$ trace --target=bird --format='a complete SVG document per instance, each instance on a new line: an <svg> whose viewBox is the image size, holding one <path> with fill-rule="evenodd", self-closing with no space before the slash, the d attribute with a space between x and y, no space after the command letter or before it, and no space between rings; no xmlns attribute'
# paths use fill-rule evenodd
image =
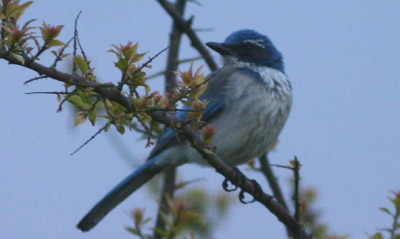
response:
<svg viewBox="0 0 400 239"><path fill-rule="evenodd" d="M199 98L208 102L201 119L217 131L212 140L215 152L225 163L231 166L236 166L247 162L267 152L275 143L288 117L292 104L292 86L285 72L283 58L281 54L268 37L254 30L244 29L233 32L222 43L212 42L206 42L207 46L221 55L223 60L223 66L211 74L206 90ZM178 139L173 129L167 128L159 138L155 146L150 153L146 161L102 198L83 218L76 226L83 231L89 231L95 226L114 208L157 174L169 167L174 167L188 163L196 163L202 165L207 165L207 163L196 150L191 147L188 141ZM182 119L186 119L187 111L178 111L176 116Z"/></svg>

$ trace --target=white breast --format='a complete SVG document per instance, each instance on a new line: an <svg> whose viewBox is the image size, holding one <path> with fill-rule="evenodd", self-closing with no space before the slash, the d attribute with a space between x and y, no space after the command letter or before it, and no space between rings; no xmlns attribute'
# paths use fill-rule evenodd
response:
<svg viewBox="0 0 400 239"><path fill-rule="evenodd" d="M226 106L223 113L218 119L211 123L218 130L213 140L214 144L217 148L217 154L225 160L229 165L237 165L248 161L260 155L268 150L276 140L284 125L288 116L291 106L292 98L290 86L288 87L286 76L278 71L267 67L263 72L259 72L265 82L264 85L260 82L252 79L247 79L245 74L232 76L227 93Z"/></svg>
<svg viewBox="0 0 400 239"><path fill-rule="evenodd" d="M261 76L264 82L250 78L246 73L238 71L228 78L228 82L225 86L225 108L221 114L209 123L218 131L213 139L213 144L216 148L216 153L228 164L233 166L244 163L266 152L273 145L282 129L290 111L292 100L291 88L286 76L282 73L276 70L264 67L263 72L256 69ZM174 146L162 153L164 159L176 162L183 163L190 161L205 165L209 164L187 143Z"/></svg>

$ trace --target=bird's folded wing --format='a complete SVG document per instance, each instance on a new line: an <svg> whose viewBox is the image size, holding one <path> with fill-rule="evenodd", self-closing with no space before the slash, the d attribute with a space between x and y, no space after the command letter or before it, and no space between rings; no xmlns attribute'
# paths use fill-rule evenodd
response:
<svg viewBox="0 0 400 239"><path fill-rule="evenodd" d="M223 111L225 104L224 86L226 85L229 80L229 77L236 71L232 68L225 67L215 72L210 74L207 78L212 77L209 82L207 88L204 93L200 98L202 100L206 100L208 103L204 112L201 120L207 123L216 117ZM153 157L172 145L181 142L176 134L172 128L167 128L163 133L158 140L156 145L149 155L149 158ZM188 105L182 108L183 111L179 111L176 116L186 121L188 112L183 110L189 110Z"/></svg>

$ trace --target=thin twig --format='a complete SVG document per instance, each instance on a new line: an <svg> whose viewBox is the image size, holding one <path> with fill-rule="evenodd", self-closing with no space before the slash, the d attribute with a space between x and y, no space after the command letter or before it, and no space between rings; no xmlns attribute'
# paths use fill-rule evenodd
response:
<svg viewBox="0 0 400 239"><path fill-rule="evenodd" d="M51 94L60 95L69 94L69 92L59 92L55 91L53 92L28 92L24 93L27 95L40 94Z"/></svg>
<svg viewBox="0 0 400 239"><path fill-rule="evenodd" d="M207 32L212 31L215 29L213 28L194 28L192 29L196 32Z"/></svg>
<svg viewBox="0 0 400 239"><path fill-rule="evenodd" d="M203 58L210 69L211 71L215 71L218 67L213 58L207 49L199 38L194 30L190 27L191 20L187 21L185 21L182 15L184 15L178 12L173 5L165 0L157 0L158 2L171 17L178 28L187 35L191 42L191 44L200 54Z"/></svg>
<svg viewBox="0 0 400 239"><path fill-rule="evenodd" d="M1 40L4 40L5 38L5 32L3 28L4 25L5 27L5 20L4 17L1 21L2 30L0 32L0 36ZM6 16L6 8L4 7L3 6L2 11L3 16Z"/></svg>
<svg viewBox="0 0 400 239"><path fill-rule="evenodd" d="M24 86L25 85L34 81L47 78L50 78L47 76L42 75L42 76L35 77L31 79L24 82Z"/></svg>
<svg viewBox="0 0 400 239"><path fill-rule="evenodd" d="M177 63L178 66L185 63L197 61L202 59L202 57L198 56L200 57L194 57L181 60L178 60ZM147 76L147 80L152 79L153 79L160 76L165 75L167 71L163 70L164 71L160 71L151 75Z"/></svg>
<svg viewBox="0 0 400 239"><path fill-rule="evenodd" d="M65 102L73 95L78 91L78 88L76 88L70 93L68 92L68 88L65 88L65 90L67 93L67 95L62 100L59 105L56 112L58 113L62 111L62 108Z"/></svg>
<svg viewBox="0 0 400 239"><path fill-rule="evenodd" d="M150 108L150 109L143 111L137 111L140 112L152 112L156 111L165 112L200 112L205 110L203 109L182 109L174 108L176 109L160 108Z"/></svg>
<svg viewBox="0 0 400 239"><path fill-rule="evenodd" d="M283 195L281 188L275 175L271 167L270 166L269 160L267 154L263 154L259 159L260 164L261 166L260 168L263 174L266 178L273 193L278 202L286 209L289 211L288 207Z"/></svg>
<svg viewBox="0 0 400 239"><path fill-rule="evenodd" d="M275 175L270 165L267 152L259 158L259 160L261 167L260 166L261 171L266 178L272 191L274 196L278 202L279 203L289 212L289 209L286 202L282 192L281 188ZM286 229L289 237L291 235L290 230L287 226Z"/></svg>
<svg viewBox="0 0 400 239"><path fill-rule="evenodd" d="M165 70L161 70L163 71L160 71L156 73L150 75L146 77L147 79L148 80L156 78L160 76L165 75L166 71Z"/></svg>
<svg viewBox="0 0 400 239"><path fill-rule="evenodd" d="M294 216L297 223L300 224L300 199L299 194L300 174L299 175L300 168L300 163L295 155L294 160L294 165L293 169L294 177L294 193L293 198L295 206L295 216ZM295 239L300 238L299 232L299 228L297 227L296 226L295 235Z"/></svg>
<svg viewBox="0 0 400 239"><path fill-rule="evenodd" d="M186 63L190 63L203 59L201 56L196 56L198 57L194 57L183 59L178 61L178 65L181 64Z"/></svg>
<svg viewBox="0 0 400 239"><path fill-rule="evenodd" d="M77 28L78 20L82 12L83 11L80 11L77 16L75 20L75 31L76 41L79 47L81 53L85 61L88 65L88 68L90 68L90 62L87 57L80 41L78 32Z"/></svg>
<svg viewBox="0 0 400 239"><path fill-rule="evenodd" d="M79 151L90 142L94 139L103 131L109 126L109 123L106 124L101 128L93 135L81 145L74 151L70 154L71 156L78 152Z"/></svg>
<svg viewBox="0 0 400 239"><path fill-rule="evenodd" d="M74 33L73 42L74 40L73 49L73 60L76 57L77 53L78 32L77 28L78 22L79 17L82 11L80 11L75 19L74 29ZM72 74L76 74L78 68L74 60L73 61L72 70Z"/></svg>
<svg viewBox="0 0 400 239"><path fill-rule="evenodd" d="M271 164L270 165L275 167L282 168L286 169L293 170L293 167L285 165Z"/></svg>
<svg viewBox="0 0 400 239"><path fill-rule="evenodd" d="M51 66L51 67L56 68L58 62L62 60L62 57L64 52L68 46L74 38L73 36L71 39L67 41L61 50L56 57L56 58Z"/></svg>

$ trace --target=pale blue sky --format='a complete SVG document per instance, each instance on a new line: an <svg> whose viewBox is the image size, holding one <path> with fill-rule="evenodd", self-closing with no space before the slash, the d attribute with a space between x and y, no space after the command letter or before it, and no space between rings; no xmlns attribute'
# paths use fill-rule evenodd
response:
<svg viewBox="0 0 400 239"><path fill-rule="evenodd" d="M390 205L386 197L390 189L400 189L400 94L400 1L251 1L229 0L219 1L203 0L202 7L192 4L188 5L187 16L195 15L194 28L213 28L213 31L199 34L203 41L222 41L233 31L245 28L255 29L269 36L285 57L286 71L292 82L294 90L294 106L288 122L281 136L278 151L271 154L272 163L284 164L296 154L302 162L302 184L317 188L320 194L318 205L332 230L342 234L352 234L351 238L366 238L365 232L373 232L375 228L389 225L390 219L377 208ZM109 141L117 138L102 135L73 157L68 155L98 129L85 125L73 130L69 111L55 114L58 104L54 96L26 96L24 92L60 89L60 84L47 79L25 86L22 82L37 75L30 71L16 66L9 66L0 59L0 78L3 83L0 89L1 128L0 149L2 156L0 171L0 238L14 239L21 238L133 238L122 228L131 222L127 214L133 207L145 207L149 216L153 216L157 207L156 203L145 190L140 190L115 209L94 230L84 234L75 228L76 223L111 188L133 170L126 162L137 165L147 154L143 142L137 142L135 134L129 133L115 142L130 147L130 156L123 157ZM73 22L78 12L83 11L79 24L81 41L100 79L105 82L119 80L119 73L113 66L113 56L106 52L110 45L129 41L140 42L140 50L153 55L167 46L171 20L155 1L123 0L117 1L95 0L87 1L40 0L35 2L26 13L25 19L36 18L39 25L44 19L48 23L65 25L61 39L69 39L73 31ZM215 238L286 238L282 225L259 204L244 205L237 203L230 216L215 232ZM206 178L207 182L199 183L215 192L222 191L220 185L223 179L212 170L195 166L184 166L179 169L186 179ZM185 37L181 58L197 56ZM166 54L154 61L150 74L163 69ZM287 191L288 171L276 169ZM247 174L254 177L265 185L262 177L254 173ZM152 84L162 90L162 78ZM42 61L48 63L50 58L44 56Z"/></svg>

